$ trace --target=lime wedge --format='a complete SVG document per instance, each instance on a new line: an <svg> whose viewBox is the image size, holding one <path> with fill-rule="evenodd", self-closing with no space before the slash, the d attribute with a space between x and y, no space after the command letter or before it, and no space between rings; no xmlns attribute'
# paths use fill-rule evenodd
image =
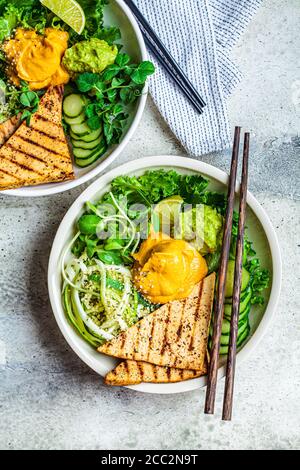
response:
<svg viewBox="0 0 300 470"><path fill-rule="evenodd" d="M75 0L40 0L41 4L48 8L50 10L58 17L61 19L74 30L79 34L81 34L85 26L85 15L83 10L79 3Z"/></svg>
<svg viewBox="0 0 300 470"><path fill-rule="evenodd" d="M180 195L177 195L164 199L157 204L154 208L154 213L159 217L160 225L160 229L164 232L170 234L170 230L180 213L182 204L183 204L183 200Z"/></svg>

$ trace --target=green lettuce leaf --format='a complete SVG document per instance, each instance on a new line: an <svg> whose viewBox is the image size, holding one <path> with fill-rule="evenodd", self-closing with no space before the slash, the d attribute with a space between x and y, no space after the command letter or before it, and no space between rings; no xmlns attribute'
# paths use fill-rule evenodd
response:
<svg viewBox="0 0 300 470"><path fill-rule="evenodd" d="M208 184L208 180L200 175L181 175L173 170L166 171L164 170L149 171L139 177L135 177L121 176L115 179L112 184L112 189L118 194L123 195L132 199L138 198L139 203L142 199L150 205L158 202L165 198L175 195L180 195L186 203L196 203L201 202L201 198Z"/></svg>
<svg viewBox="0 0 300 470"><path fill-rule="evenodd" d="M260 260L257 258L253 258L248 260L246 264L246 268L250 274L250 284L252 291L251 304L257 304L262 305L264 302L264 297L261 295L262 291L268 288L270 283L270 272L266 269L262 269L260 264Z"/></svg>
<svg viewBox="0 0 300 470"><path fill-rule="evenodd" d="M13 30L18 26L26 28L34 28L38 31L42 31L50 21L50 18L54 16L44 7L41 4L38 0L26 0L21 2L16 0L9 1L9 4L0 0L0 42L1 42L10 36Z"/></svg>

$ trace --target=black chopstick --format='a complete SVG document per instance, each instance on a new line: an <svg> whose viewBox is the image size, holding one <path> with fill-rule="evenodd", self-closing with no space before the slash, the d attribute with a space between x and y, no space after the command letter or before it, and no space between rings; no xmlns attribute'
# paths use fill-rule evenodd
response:
<svg viewBox="0 0 300 470"><path fill-rule="evenodd" d="M233 293L232 304L232 310L230 330L230 337L228 354L227 359L225 386L223 406L223 411L222 420L231 420L232 413L234 382L236 358L236 348L239 315L241 287L244 235L246 211L248 176L249 143L250 139L250 134L245 132L244 141L242 173L242 179L240 189L240 194L239 217L235 264Z"/></svg>
<svg viewBox="0 0 300 470"><path fill-rule="evenodd" d="M189 92L178 76L172 69L173 68L168 68L168 73L182 91L199 114L203 114L203 109L195 99L189 95ZM157 50L149 38L147 34L141 25L140 26L141 30L143 33L144 38L146 43L148 47L156 57L156 58L164 68L166 64L164 60L158 53L157 55Z"/></svg>
<svg viewBox="0 0 300 470"><path fill-rule="evenodd" d="M204 413L208 414L213 414L214 410L218 369L221 333L223 317L225 293L225 287L229 254L230 248L232 227L234 204L237 169L241 128L236 126L235 131L229 182L227 198L227 208L226 213L221 257L217 290L214 312L212 344L210 358L205 405Z"/></svg>
<svg viewBox="0 0 300 470"><path fill-rule="evenodd" d="M131 10L138 22L147 45L160 63L177 84L190 102L200 114L203 112L203 108L206 104L198 92L187 77L179 65L171 55L141 12L132 0L125 0L125 2Z"/></svg>

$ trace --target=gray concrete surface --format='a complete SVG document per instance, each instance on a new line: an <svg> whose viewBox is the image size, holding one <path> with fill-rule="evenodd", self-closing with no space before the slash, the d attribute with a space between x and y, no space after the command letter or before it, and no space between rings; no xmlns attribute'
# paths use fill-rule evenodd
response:
<svg viewBox="0 0 300 470"><path fill-rule="evenodd" d="M300 69L299 55L300 5L298 0L265 0L264 4L235 49L234 56L246 76L228 103L232 126L238 123L248 128L254 134L250 170L250 188L267 211L277 231L283 254L283 289L275 320L267 335L248 361L239 366L236 384L234 421L226 424L220 421L221 395L224 383L219 385L216 416L203 416L204 390L174 396L145 395L125 389L111 389L102 385L100 378L79 360L66 344L57 327L48 302L46 278L48 256L54 235L64 213L81 191L82 187L61 195L40 199L22 199L0 196L0 449L212 449L300 449L300 332L299 309L299 194L300 118ZM145 115L138 131L117 164L141 156L160 154L180 155L185 153L172 135L149 99ZM227 152L201 157L205 161L227 170L230 156Z"/></svg>

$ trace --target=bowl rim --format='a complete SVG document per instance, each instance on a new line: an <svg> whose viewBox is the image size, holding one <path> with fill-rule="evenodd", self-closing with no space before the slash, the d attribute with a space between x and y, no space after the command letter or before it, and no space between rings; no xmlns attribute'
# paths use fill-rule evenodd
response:
<svg viewBox="0 0 300 470"><path fill-rule="evenodd" d="M143 115L147 99L149 87L148 82L146 82L143 92L138 101L135 115L131 124L123 138L122 142L115 147L109 155L94 168L78 178L73 180L59 183L48 187L40 188L39 185L1 191L0 194L12 196L25 197L39 197L57 194L70 190L87 182L100 174L118 157L128 144L136 131ZM149 59L149 57L142 33L138 24L133 14L127 5L124 0L114 0L124 12L134 30L140 50L142 59L144 61Z"/></svg>
<svg viewBox="0 0 300 470"><path fill-rule="evenodd" d="M62 305L57 299L61 299L61 293L54 292L52 279L57 271L57 263L61 254L62 245L60 241L64 236L65 227L70 227L82 209L84 202L91 199L115 178L120 175L130 174L155 167L196 171L227 185L228 181L228 175L220 169L201 161L185 157L161 155L163 156L147 157L130 161L102 175L86 189L79 196L70 207L61 222L54 239L50 255L48 269L48 291L53 312L59 327L69 345L80 358L97 373L101 374L94 358L81 348L80 342L70 336L69 332L72 327L68 323ZM255 197L248 190L247 197L247 204L252 210L259 221L265 233L270 249L272 264L272 285L269 300L264 314L254 334L237 354L237 363L244 361L260 342L274 316L279 299L281 287L282 267L281 255L277 236L267 214ZM151 393L167 394L191 391L206 385L206 376L172 384L151 384L145 383L126 387L134 390ZM225 366L220 366L218 373L218 379L225 377ZM236 193L241 185L237 184Z"/></svg>

